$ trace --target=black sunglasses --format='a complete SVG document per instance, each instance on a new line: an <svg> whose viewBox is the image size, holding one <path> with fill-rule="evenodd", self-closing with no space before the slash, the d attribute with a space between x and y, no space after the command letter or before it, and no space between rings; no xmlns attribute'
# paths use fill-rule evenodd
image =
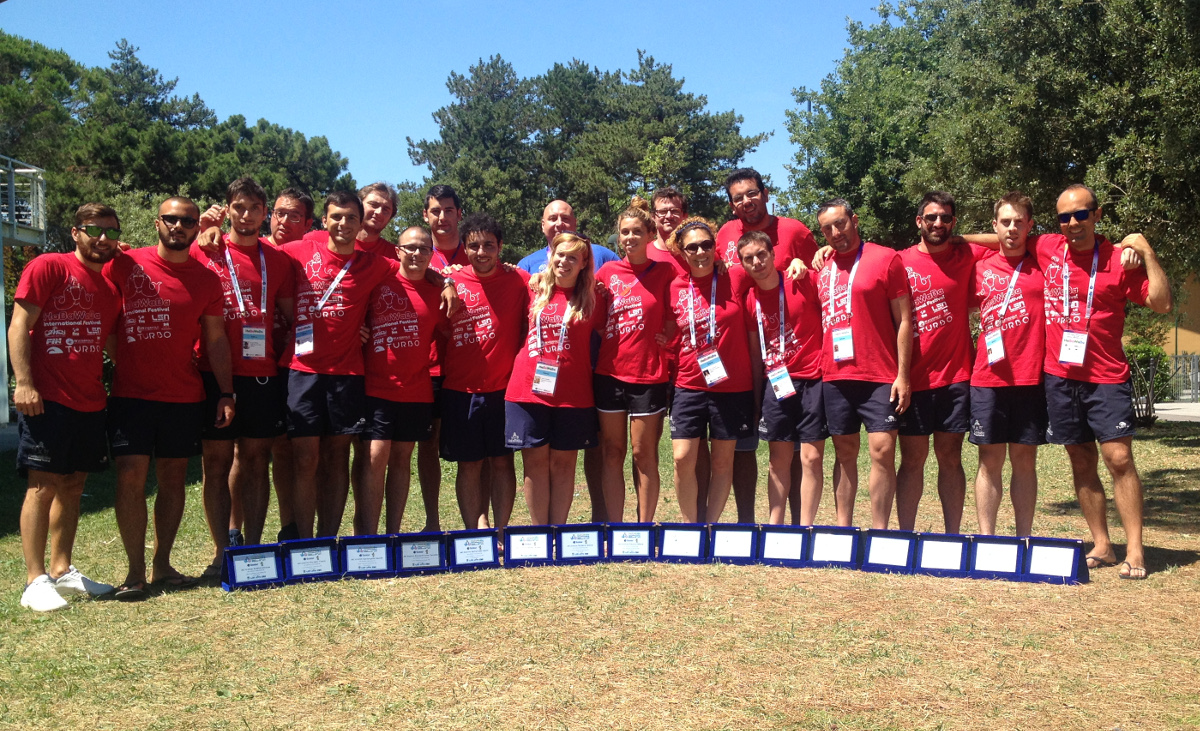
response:
<svg viewBox="0 0 1200 731"><path fill-rule="evenodd" d="M1079 222L1083 222L1087 220L1095 209L1082 209L1071 213L1061 213L1057 215L1059 223L1065 225L1070 223L1072 218Z"/></svg>
<svg viewBox="0 0 1200 731"><path fill-rule="evenodd" d="M693 254L700 252L705 252L713 250L715 247L715 242L710 239L685 245L683 248L685 252Z"/></svg>
<svg viewBox="0 0 1200 731"><path fill-rule="evenodd" d="M111 240L119 239L121 232L121 228L106 228L96 225L84 225L77 228L86 233L89 237L98 238L105 234Z"/></svg>
<svg viewBox="0 0 1200 731"><path fill-rule="evenodd" d="M949 224L953 222L955 217L953 214L927 214L923 216L923 220L927 223L933 224L940 221L945 224Z"/></svg>
<svg viewBox="0 0 1200 731"><path fill-rule="evenodd" d="M187 229L194 228L198 223L198 219L190 216L179 216L163 214L158 217L165 225L172 226L178 224Z"/></svg>

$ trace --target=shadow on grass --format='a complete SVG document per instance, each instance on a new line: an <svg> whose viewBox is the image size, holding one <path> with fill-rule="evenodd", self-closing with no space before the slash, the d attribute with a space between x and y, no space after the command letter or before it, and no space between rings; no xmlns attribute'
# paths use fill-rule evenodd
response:
<svg viewBox="0 0 1200 731"><path fill-rule="evenodd" d="M1144 510L1144 525L1177 530L1200 529L1200 468L1186 469L1165 468L1142 472L1142 478L1145 497ZM1058 515L1078 514L1080 509L1077 499L1050 503L1046 507L1046 513ZM1110 516L1115 514L1115 506L1112 501L1111 481L1107 480L1107 475L1102 472L1101 478L1108 496Z"/></svg>
<svg viewBox="0 0 1200 731"><path fill-rule="evenodd" d="M1200 562L1200 552L1192 550L1169 549L1145 544L1144 549L1147 568L1152 573L1159 572L1174 567L1185 567ZM1113 546L1119 562L1126 558L1126 544L1114 543ZM1084 541L1085 552L1089 551L1095 546L1089 541ZM1110 568L1092 569L1092 571L1118 570L1117 566Z"/></svg>
<svg viewBox="0 0 1200 731"><path fill-rule="evenodd" d="M7 469L0 469L0 538L18 533L21 507L26 493L26 481L18 475L15 468L16 450L0 451L0 465L9 465ZM115 468L111 467L104 472L90 475L85 485L81 506L81 514L95 513L110 509L115 505L116 475ZM189 460L186 482L190 485L201 480L201 460L198 456ZM152 463L146 489L147 496L155 494L158 488Z"/></svg>

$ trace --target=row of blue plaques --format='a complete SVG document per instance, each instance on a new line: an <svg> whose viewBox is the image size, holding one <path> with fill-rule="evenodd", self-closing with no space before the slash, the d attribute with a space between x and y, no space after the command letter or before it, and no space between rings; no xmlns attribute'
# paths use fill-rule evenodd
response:
<svg viewBox="0 0 1200 731"><path fill-rule="evenodd" d="M496 568L622 561L653 561L679 563L763 564L787 567L834 567L875 572L1070 584L1086 583L1089 578L1082 541L1072 539L944 534L822 526L807 527L741 524L618 523L547 526L510 526L504 531L502 556L499 550L499 533L495 529L293 540L277 544L234 547L225 551L221 585L228 591L343 578L377 578Z"/></svg>

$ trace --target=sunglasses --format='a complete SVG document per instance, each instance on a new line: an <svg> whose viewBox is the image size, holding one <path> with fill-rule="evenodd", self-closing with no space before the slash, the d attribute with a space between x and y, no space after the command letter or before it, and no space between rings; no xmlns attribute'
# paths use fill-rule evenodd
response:
<svg viewBox="0 0 1200 731"><path fill-rule="evenodd" d="M692 254L700 252L706 252L715 249L715 242L710 239L686 245L683 248L685 252Z"/></svg>
<svg viewBox="0 0 1200 731"><path fill-rule="evenodd" d="M1070 213L1061 213L1057 216L1060 224L1065 225L1069 224L1072 219L1079 222L1087 221L1094 209L1083 209Z"/></svg>
<svg viewBox="0 0 1200 731"><path fill-rule="evenodd" d="M158 218L168 226L180 225L186 229L194 228L198 223L198 219L190 216L179 216L162 214Z"/></svg>
<svg viewBox="0 0 1200 731"><path fill-rule="evenodd" d="M923 220L927 223L932 224L936 223L940 220L943 224L949 224L953 222L955 218L953 214L927 214L923 216Z"/></svg>
<svg viewBox="0 0 1200 731"><path fill-rule="evenodd" d="M119 239L121 232L121 228L106 228L95 225L84 225L77 228L86 233L86 235L92 238L98 238L104 235L111 240Z"/></svg>

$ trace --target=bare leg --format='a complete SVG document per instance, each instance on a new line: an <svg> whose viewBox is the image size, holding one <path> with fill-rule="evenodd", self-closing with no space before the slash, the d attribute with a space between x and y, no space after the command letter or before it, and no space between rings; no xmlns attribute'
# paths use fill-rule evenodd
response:
<svg viewBox="0 0 1200 731"><path fill-rule="evenodd" d="M663 414L630 417L630 430L633 453L633 468L636 480L638 502L637 519L643 522L652 522L657 508L661 486L659 467L658 444L661 437L663 425Z"/></svg>
<svg viewBox="0 0 1200 731"><path fill-rule="evenodd" d="M794 449L794 443L786 441L770 441L769 447L768 495L769 515L769 523L773 525L780 525L784 524L786 514L787 500L791 492L793 459L796 453Z"/></svg>
<svg viewBox="0 0 1200 731"><path fill-rule="evenodd" d="M1066 449L1071 465L1075 489L1082 513L1087 523L1095 546L1088 555L1106 563L1116 562L1116 555L1109 536L1107 521L1107 500L1099 479L1098 470L1099 453L1095 442L1067 446Z"/></svg>
<svg viewBox="0 0 1200 731"><path fill-rule="evenodd" d="M215 550L213 565L220 563L224 549L228 547L231 518L231 504L230 475L234 461L234 440L202 440L202 500L206 519Z"/></svg>
<svg viewBox="0 0 1200 731"><path fill-rule="evenodd" d="M868 433L868 444L870 452L871 467L868 485L872 512L872 528L882 529L888 527L896 491L895 448L897 435L895 431Z"/></svg>
<svg viewBox="0 0 1200 731"><path fill-rule="evenodd" d="M584 450L584 472L592 507L591 522L606 522L608 513L604 500L603 479L603 456L600 447L593 447Z"/></svg>
<svg viewBox="0 0 1200 731"><path fill-rule="evenodd" d="M733 459L732 472L732 480L738 523L755 523L755 508L756 486L758 474L757 465L757 453L753 451L735 451Z"/></svg>
<svg viewBox="0 0 1200 731"><path fill-rule="evenodd" d="M145 485L149 469L150 457L145 455L116 456L117 484L115 511L118 527L129 564L128 573L122 584L132 586L146 581L145 543L148 519L145 495Z"/></svg>
<svg viewBox="0 0 1200 731"><path fill-rule="evenodd" d="M340 530L349 489L349 471L348 466L351 444L354 439L351 435L323 436L321 440L319 470L324 478L322 488L323 495L318 501L318 518L317 535L322 536L336 536Z"/></svg>
<svg viewBox="0 0 1200 731"><path fill-rule="evenodd" d="M241 502L240 511L244 519L244 533L247 544L256 544L261 542L270 495L269 472L269 459L273 438L244 438L239 439L235 448L234 463L231 475L232 494L240 496Z"/></svg>
<svg viewBox="0 0 1200 731"><path fill-rule="evenodd" d="M860 449L860 434L837 435L831 436L835 452L835 464L833 474L835 497L836 520L838 526L848 527L853 525L854 506L858 487L858 457Z"/></svg>
<svg viewBox="0 0 1200 731"><path fill-rule="evenodd" d="M184 511L186 474L188 462L188 458L155 458L155 465L158 487L154 505L154 547L151 565L151 581L160 580L181 574L171 564L171 554Z"/></svg>
<svg viewBox="0 0 1200 731"><path fill-rule="evenodd" d="M373 535L378 533L379 521L383 506L387 473L393 445L392 441L384 439L363 440L363 450L366 454L365 469L361 477L352 487L355 499L355 507L353 523L355 535Z"/></svg>
<svg viewBox="0 0 1200 731"><path fill-rule="evenodd" d="M490 495L494 513L494 526L502 531L509 523L515 500L516 487L515 466L514 454L510 453L504 456L488 458L485 462L485 466L482 472L482 478L487 480L490 485ZM486 504L484 510L484 522L486 526Z"/></svg>
<svg viewBox="0 0 1200 731"><path fill-rule="evenodd" d="M695 492L697 505L701 508L697 514L697 520L688 522L700 522L705 518L711 477L711 465L709 441L705 438L699 440L699 446L696 456L694 473L696 488Z"/></svg>
<svg viewBox="0 0 1200 731"><path fill-rule="evenodd" d="M800 525L810 525L814 523L819 506L823 490L823 462L825 446L825 440L815 442L808 442L802 443L799 453L802 473Z"/></svg>
<svg viewBox="0 0 1200 731"><path fill-rule="evenodd" d="M433 419L432 438L420 442L418 447L417 462L418 475L426 519L424 531L440 531L440 491L442 472L439 451L440 429L441 419Z"/></svg>
<svg viewBox="0 0 1200 731"><path fill-rule="evenodd" d="M996 523L1003 492L1002 471L1006 450L1006 444L979 444L979 465L975 483L975 499L979 533L985 535L994 535L996 531Z"/></svg>
<svg viewBox="0 0 1200 731"><path fill-rule="evenodd" d="M294 488L291 501L294 519L300 538L311 538L314 534L314 524L318 501L317 476L320 460L320 437L297 437L290 440L294 461Z"/></svg>
<svg viewBox="0 0 1200 731"><path fill-rule="evenodd" d="M575 485L575 476L578 450L561 450L549 449L549 469L550 487L549 517L552 525L561 525L567 522L571 505L573 501ZM593 522L595 516L593 512Z"/></svg>
<svg viewBox="0 0 1200 731"><path fill-rule="evenodd" d="M929 449L929 436L899 436L901 459L899 469L895 477L896 505L899 526L901 530L914 530L919 506L923 493L925 467Z"/></svg>
<svg viewBox="0 0 1200 731"><path fill-rule="evenodd" d="M1038 485L1036 469L1037 447L1033 445L1009 444L1009 452L1012 471L1010 487L1010 497L1014 510L1017 536L1032 536L1032 527L1036 508Z"/></svg>
<svg viewBox="0 0 1200 731"><path fill-rule="evenodd" d="M677 502L684 522L695 523L700 521L698 489L696 476L697 472L696 464L700 446L705 441L700 439L673 439L674 479Z"/></svg>
<svg viewBox="0 0 1200 731"><path fill-rule="evenodd" d="M628 447L628 432L629 422L626 412L599 412L600 435L602 458L602 479L605 505L607 513L604 520L608 522L621 522L623 518L625 499L624 463Z"/></svg>
<svg viewBox="0 0 1200 731"><path fill-rule="evenodd" d="M386 482L386 525L388 533L396 533L400 530L410 490L412 454L417 443L393 441ZM425 529L429 531L428 516ZM436 530L440 530L440 524Z"/></svg>
<svg viewBox="0 0 1200 731"><path fill-rule="evenodd" d="M61 476L51 504L49 514L50 564L49 575L56 579L69 572L73 548L78 526L80 511L80 504L87 473L78 472L70 475Z"/></svg>
<svg viewBox="0 0 1200 731"><path fill-rule="evenodd" d="M282 435L274 439L271 452L272 462L272 476L277 502L281 529L296 522L296 518L293 510L294 470L294 460L291 439L286 435Z"/></svg>
<svg viewBox="0 0 1200 731"><path fill-rule="evenodd" d="M1114 483L1114 500L1126 535L1127 545L1125 560L1134 575L1145 575L1145 562L1142 536L1144 499L1142 483L1136 469L1132 453L1132 438L1126 437L1105 442L1100 445L1100 450Z"/></svg>
<svg viewBox="0 0 1200 731"><path fill-rule="evenodd" d="M523 487L532 525L548 525L550 520L550 449L548 444L533 448L521 449L524 475Z"/></svg>
<svg viewBox="0 0 1200 731"><path fill-rule="evenodd" d="M732 485L736 440L710 440L711 478L705 513L707 523L719 522L730 493Z"/></svg>
<svg viewBox="0 0 1200 731"><path fill-rule="evenodd" d="M468 462L458 462L455 482L456 496L464 528L473 529L487 527L486 498L489 486L482 484L482 468L485 460Z"/></svg>
<svg viewBox="0 0 1200 731"><path fill-rule="evenodd" d="M965 435L961 433L935 432L933 436L934 450L938 465L938 491L944 519L944 528L946 533L956 534L960 532L965 499L966 482L964 469L962 465L962 446Z"/></svg>
<svg viewBox="0 0 1200 731"><path fill-rule="evenodd" d="M50 524L51 505L55 498L60 476L45 472L30 470L28 474L28 485L20 516L20 528L22 549L27 571L26 585L46 572L46 550Z"/></svg>

